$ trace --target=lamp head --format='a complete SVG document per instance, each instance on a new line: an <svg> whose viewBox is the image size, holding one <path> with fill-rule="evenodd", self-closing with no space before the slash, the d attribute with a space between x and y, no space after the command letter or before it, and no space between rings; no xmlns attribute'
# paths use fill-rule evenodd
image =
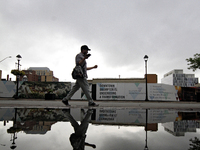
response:
<svg viewBox="0 0 200 150"><path fill-rule="evenodd" d="M22 58L19 54L16 56L18 61L19 60Z"/></svg>
<svg viewBox="0 0 200 150"><path fill-rule="evenodd" d="M146 54L144 57L145 62L146 61L148 60L148 56Z"/></svg>

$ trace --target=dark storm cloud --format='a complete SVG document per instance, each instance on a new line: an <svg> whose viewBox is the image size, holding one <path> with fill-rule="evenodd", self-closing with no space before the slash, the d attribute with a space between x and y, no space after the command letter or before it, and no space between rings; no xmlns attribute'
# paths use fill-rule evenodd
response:
<svg viewBox="0 0 200 150"><path fill-rule="evenodd" d="M101 72L105 72L104 77L108 76L104 70L110 67L119 70L123 67L128 68L122 72L136 71L143 74L144 63L143 56L149 55L149 72L158 74L161 79L163 74L174 69L183 69L187 71L187 64L185 59L193 56L193 54L198 52L200 33L199 25L200 21L199 17L200 11L198 7L200 3L199 1L182 1L178 0L172 1L164 1L156 0L148 1L142 0L134 1L128 0L123 2L119 0L111 1L102 0L98 1L94 1L86 0L82 1L62 0L54 0L44 1L46 0L22 1L19 0L15 1L2 1L0 8L0 17L1 23L0 28L2 35L0 38L1 45L0 50L1 57L13 54L13 57L19 53L23 56L23 60L27 65L32 66L45 65L56 70L60 77L62 68L58 69L55 65L59 66L71 63L75 58L63 59L60 58L67 55L73 57L79 50L80 44L87 44L94 49L93 53L97 52L101 54L95 63L99 64L100 67L96 75L92 74L94 78ZM69 75L71 70L64 73ZM30 56L35 56L28 59L24 59ZM61 80L65 78L61 76Z"/></svg>

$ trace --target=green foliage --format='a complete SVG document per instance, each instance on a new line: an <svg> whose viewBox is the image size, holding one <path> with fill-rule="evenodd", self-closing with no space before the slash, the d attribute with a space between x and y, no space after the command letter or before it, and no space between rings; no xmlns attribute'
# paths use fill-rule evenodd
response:
<svg viewBox="0 0 200 150"><path fill-rule="evenodd" d="M11 70L11 72L12 74L18 76L16 75L24 76L25 74L25 72L24 71L20 71L15 69L13 70Z"/></svg>
<svg viewBox="0 0 200 150"><path fill-rule="evenodd" d="M53 94L53 90L51 89L49 89L48 92L48 94Z"/></svg>
<svg viewBox="0 0 200 150"><path fill-rule="evenodd" d="M190 139L191 145L190 143L190 148L187 150L200 150L200 141L196 136L194 139Z"/></svg>
<svg viewBox="0 0 200 150"><path fill-rule="evenodd" d="M10 127L10 129L7 129L7 133L11 133L20 132L21 130L21 128Z"/></svg>
<svg viewBox="0 0 200 150"><path fill-rule="evenodd" d="M189 63L187 64L191 66L187 68L189 69L193 69L191 70L196 71L196 69L200 69L200 54L196 53L195 55L194 53L194 58L189 58L185 60Z"/></svg>
<svg viewBox="0 0 200 150"><path fill-rule="evenodd" d="M44 99L44 95L43 95L39 93L31 93L27 95L27 99L28 98L38 99L36 98L41 99L39 98Z"/></svg>

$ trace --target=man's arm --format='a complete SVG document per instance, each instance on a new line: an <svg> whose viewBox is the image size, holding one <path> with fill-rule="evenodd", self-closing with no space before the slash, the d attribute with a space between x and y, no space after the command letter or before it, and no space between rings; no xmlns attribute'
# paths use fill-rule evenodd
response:
<svg viewBox="0 0 200 150"><path fill-rule="evenodd" d="M86 56L77 63L80 65L82 65L85 60L85 59L89 58Z"/></svg>
<svg viewBox="0 0 200 150"><path fill-rule="evenodd" d="M87 70L89 70L99 67L96 65L92 67L87 67Z"/></svg>
<svg viewBox="0 0 200 150"><path fill-rule="evenodd" d="M96 145L94 144L90 144L86 142L85 141L85 146L89 146L93 148L96 148Z"/></svg>

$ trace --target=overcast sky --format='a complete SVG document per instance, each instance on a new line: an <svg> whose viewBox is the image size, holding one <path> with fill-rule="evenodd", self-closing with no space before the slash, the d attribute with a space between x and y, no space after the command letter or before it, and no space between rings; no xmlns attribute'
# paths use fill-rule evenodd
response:
<svg viewBox="0 0 200 150"><path fill-rule="evenodd" d="M193 72L187 69L188 65L185 59L191 57L196 53L199 53L200 41L200 8L200 0L117 0L8 0L1 0L0 11L0 61L8 56L13 56L5 60L0 63L0 68L3 72L3 79L10 73L11 69L15 69L16 57L19 53L22 57L21 64L21 69L27 69L30 67L47 67L54 72L54 76L60 79L60 81L74 81L71 77L72 70L75 65L75 55L80 52L81 45L85 44L90 47L92 56L87 60L88 66L98 65L98 68L88 72L89 79L96 78L120 78L125 78L129 77L134 78L143 78L145 73L145 66L143 56L149 55L148 64L148 73L154 74L158 74L158 82L160 82L164 74L174 69L183 69L185 73L195 73L196 77L200 76L200 71ZM14 81L14 76L10 75Z"/></svg>

